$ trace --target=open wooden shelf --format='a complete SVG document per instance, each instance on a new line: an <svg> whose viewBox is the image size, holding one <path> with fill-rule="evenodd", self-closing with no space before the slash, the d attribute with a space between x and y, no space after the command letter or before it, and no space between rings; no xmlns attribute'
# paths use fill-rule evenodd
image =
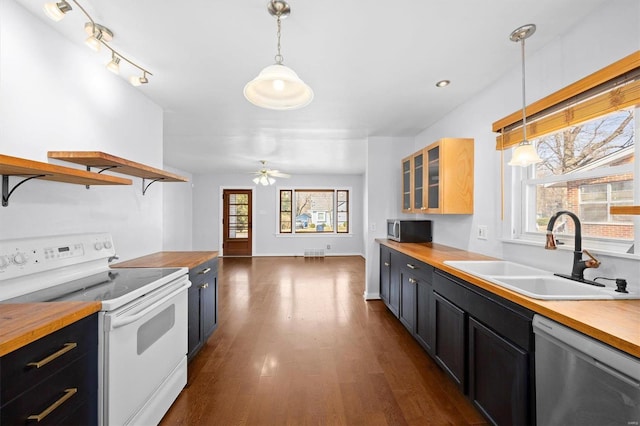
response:
<svg viewBox="0 0 640 426"><path fill-rule="evenodd" d="M15 157L0 154L0 175L2 175L2 205L7 206L11 193L19 186L28 180L33 179L38 179L75 184L88 185L131 185L133 182L129 179L95 173L78 169L61 166ZM25 178L9 191L9 176L19 176Z"/></svg>
<svg viewBox="0 0 640 426"><path fill-rule="evenodd" d="M38 178L39 179L61 182L86 185L131 185L132 181L129 179L95 173L82 170L25 159L3 155L0 154L0 175L11 176L29 176L44 175Z"/></svg>
<svg viewBox="0 0 640 426"><path fill-rule="evenodd" d="M640 205L635 205L637 206L614 206L610 207L610 213L612 214L623 215L640 215Z"/></svg>
<svg viewBox="0 0 640 426"><path fill-rule="evenodd" d="M188 182L187 178L159 169L101 152L97 151L49 151L47 157L66 161L91 167L99 168L102 172L107 170L127 175L134 176L145 179L158 180L165 182Z"/></svg>

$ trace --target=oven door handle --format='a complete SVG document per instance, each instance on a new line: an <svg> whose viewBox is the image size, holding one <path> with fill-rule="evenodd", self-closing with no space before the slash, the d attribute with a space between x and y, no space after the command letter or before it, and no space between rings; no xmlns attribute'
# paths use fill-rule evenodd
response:
<svg viewBox="0 0 640 426"><path fill-rule="evenodd" d="M136 321L169 300L175 297L175 296L189 288L191 284L188 280L186 283L170 293L166 296L154 302L149 306L145 308L141 311L137 313L130 316L125 316L121 318L116 317L112 317L111 324L111 329L116 329L127 325Z"/></svg>

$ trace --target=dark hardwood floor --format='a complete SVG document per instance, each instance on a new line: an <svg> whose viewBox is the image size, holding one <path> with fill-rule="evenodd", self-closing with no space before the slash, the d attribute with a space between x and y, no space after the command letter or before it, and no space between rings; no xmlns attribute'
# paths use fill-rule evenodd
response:
<svg viewBox="0 0 640 426"><path fill-rule="evenodd" d="M255 258L221 258L219 273L219 327L189 365L189 382L160 425L471 425L488 424L380 301L363 300L365 268L361 257L329 257L321 259L307 259L300 257L261 257Z"/></svg>

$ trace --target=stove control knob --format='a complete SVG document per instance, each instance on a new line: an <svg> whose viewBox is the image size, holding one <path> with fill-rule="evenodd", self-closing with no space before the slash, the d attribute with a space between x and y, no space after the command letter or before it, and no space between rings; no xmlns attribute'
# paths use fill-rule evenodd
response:
<svg viewBox="0 0 640 426"><path fill-rule="evenodd" d="M0 256L0 269L3 269L9 266L10 262L8 256Z"/></svg>
<svg viewBox="0 0 640 426"><path fill-rule="evenodd" d="M26 254L24 253L16 253L13 258L13 262L17 265L23 265L27 262L28 258Z"/></svg>
<svg viewBox="0 0 640 426"><path fill-rule="evenodd" d="M112 248L112 243L109 241L105 241L104 244L104 248L108 249Z"/></svg>
<svg viewBox="0 0 640 426"><path fill-rule="evenodd" d="M94 244L94 248L97 250L101 250L103 247L103 243L101 242L97 242Z"/></svg>

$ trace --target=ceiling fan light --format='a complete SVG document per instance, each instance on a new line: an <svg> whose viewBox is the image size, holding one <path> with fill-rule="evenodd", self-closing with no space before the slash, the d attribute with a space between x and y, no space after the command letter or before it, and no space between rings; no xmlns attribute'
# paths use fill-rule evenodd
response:
<svg viewBox="0 0 640 426"><path fill-rule="evenodd" d="M66 13L72 10L72 8L66 0L63 0L59 2L49 2L44 4L43 9L45 13L48 17L54 21L59 21L64 18Z"/></svg>
<svg viewBox="0 0 640 426"><path fill-rule="evenodd" d="M507 165L513 166L517 166L526 167L530 165L542 162L542 160L539 156L534 146L528 141L523 141L515 148L513 154L512 158Z"/></svg>
<svg viewBox="0 0 640 426"><path fill-rule="evenodd" d="M276 64L265 67L257 77L245 85L244 90L244 95L247 100L253 104L260 107L277 110L288 110L301 108L307 105L313 100L314 94L311 88L305 83L298 76L291 68L281 64Z"/></svg>

